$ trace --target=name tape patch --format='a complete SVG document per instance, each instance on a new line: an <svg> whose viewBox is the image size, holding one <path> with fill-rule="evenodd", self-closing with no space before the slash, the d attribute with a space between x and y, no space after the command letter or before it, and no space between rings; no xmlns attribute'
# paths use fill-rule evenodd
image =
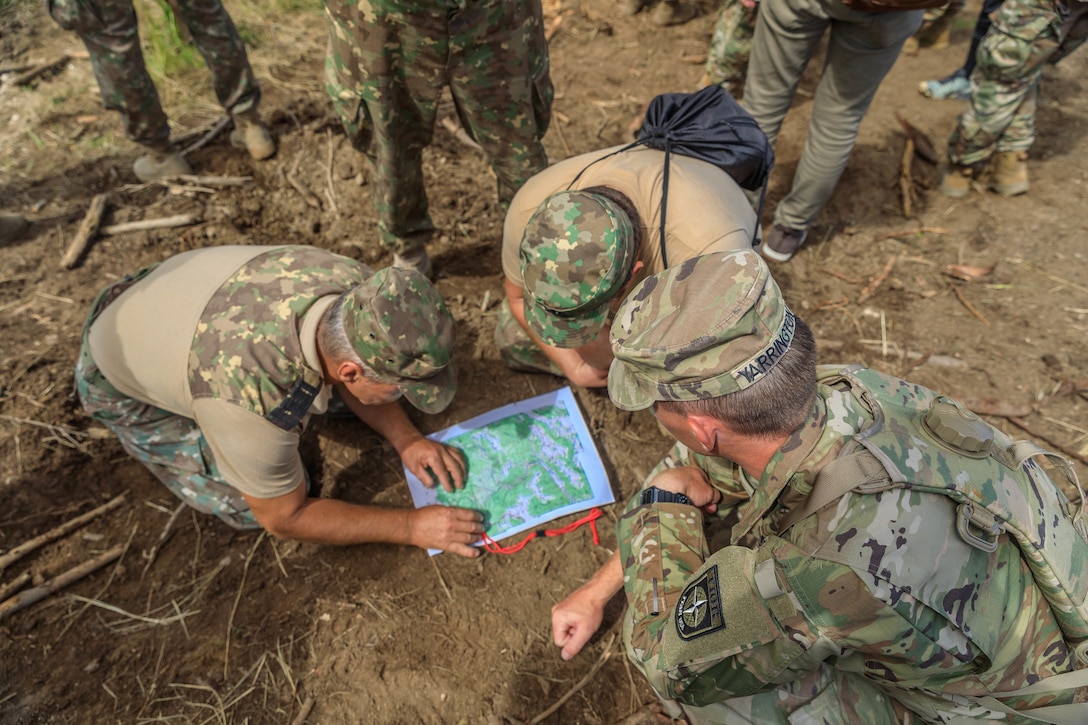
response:
<svg viewBox="0 0 1088 725"><path fill-rule="evenodd" d="M784 353L790 348L796 329L796 318L790 310L786 307L782 326L775 338L765 350L742 366L734 370L733 375L742 388L752 384L756 379L765 374L776 364Z"/></svg>

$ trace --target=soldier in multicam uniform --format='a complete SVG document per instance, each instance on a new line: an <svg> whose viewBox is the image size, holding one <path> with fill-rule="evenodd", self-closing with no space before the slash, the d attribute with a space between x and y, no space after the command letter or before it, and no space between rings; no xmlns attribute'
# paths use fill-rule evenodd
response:
<svg viewBox="0 0 1088 725"><path fill-rule="evenodd" d="M951 197L966 197L973 179L979 179L989 188L1006 197L1028 192L1027 153L1035 139L1034 120L1038 88L1044 64L1057 62L1078 47L1088 36L1088 0L1008 0L991 17L992 25L981 42L976 57L976 66L970 77L970 99L948 141L948 168L942 176L941 191Z"/></svg>
<svg viewBox="0 0 1088 725"><path fill-rule="evenodd" d="M648 279L631 292L610 330L615 359L609 374L609 395L622 410L649 409L678 442L630 502L617 527L619 550L591 581L552 608L553 635L564 660L575 655L600 625L604 604L622 588L629 599L624 631L629 655L669 707L681 704L691 723L820 723L967 722L1042 705L1071 702L1074 652L1044 594L1009 535L973 535L971 522L959 533L956 503L943 494L888 486L876 492L844 493L811 506L828 470L873 430L902 449L892 460L915 482L983 488L997 486L996 478L976 475L1006 450L980 456L955 451L948 434L907 434L912 426L899 412L913 401L933 398L932 391L862 368L818 368L812 331L789 310L762 260L753 251L706 255ZM1085 597L1085 528L1041 468L1028 462L1032 482L1056 496L1055 505L1034 511L1042 528L1056 527L1059 516L1076 526L1081 547L1069 566L1081 579L1073 596ZM844 384L852 376L878 382L862 396ZM1082 708L1069 719L1045 722L1084 722ZM1008 694L1036 682L1029 693Z"/></svg>
<svg viewBox="0 0 1088 725"><path fill-rule="evenodd" d="M148 149L148 153L135 161L133 169L137 177L146 180L193 173L185 158L175 151L169 140L169 126L155 87L145 67L138 34L137 17L132 0L49 0L48 7L53 19L63 28L77 33L87 48L105 108L121 111L126 137ZM231 135L231 143L246 148L254 159L266 159L275 153L275 144L258 117L260 90L250 66L242 39L220 0L180 0L176 7L212 74L214 88L220 104L233 116L235 128Z"/></svg>
<svg viewBox="0 0 1088 725"><path fill-rule="evenodd" d="M606 323L633 284L665 267L663 257L672 265L708 252L750 248L756 227L755 214L738 184L727 173L709 163L679 154L672 154L665 239L661 239L660 220L665 152L642 146L617 153L622 145L566 159L532 178L514 198L504 224L502 260L506 297L500 310L494 340L505 363L516 370L554 373L585 387L604 387L611 358Z"/></svg>
<svg viewBox="0 0 1088 725"><path fill-rule="evenodd" d="M413 510L388 509L308 496L308 477L298 452L299 440L312 414L326 413L333 392L353 413L391 442L405 465L424 482L451 490L464 484L465 466L459 451L424 438L396 401L402 395L424 412L438 412L448 405L456 389L451 357L455 322L432 284L417 272L390 268L376 272L355 261L312 247L223 246L182 253L106 288L96 298L84 329L75 382L84 409L116 433L124 447L184 502L239 529L262 528L277 536L329 544L347 544L376 541L409 544L472 556L482 527L477 511L436 506Z"/></svg>
<svg viewBox="0 0 1088 725"><path fill-rule="evenodd" d="M542 140L548 125L553 94L540 0L429 0L425 2L382 0L355 3L348 0L333 0L325 4L330 33L325 75L327 91L354 147L366 155L373 166L372 192L382 244L394 253L394 264L430 274L432 265L425 246L435 228L429 216L422 167L422 151L432 140L437 108L443 87L449 86L461 123L485 152L498 181L498 199L504 208L524 182L548 164Z"/></svg>

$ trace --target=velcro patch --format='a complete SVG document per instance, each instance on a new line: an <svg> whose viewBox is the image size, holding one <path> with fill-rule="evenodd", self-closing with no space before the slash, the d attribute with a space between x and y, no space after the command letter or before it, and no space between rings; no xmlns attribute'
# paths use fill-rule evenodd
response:
<svg viewBox="0 0 1088 725"><path fill-rule="evenodd" d="M675 620L678 634L685 642L725 628L726 624L722 609L717 566L712 566L696 579L686 586L676 605Z"/></svg>

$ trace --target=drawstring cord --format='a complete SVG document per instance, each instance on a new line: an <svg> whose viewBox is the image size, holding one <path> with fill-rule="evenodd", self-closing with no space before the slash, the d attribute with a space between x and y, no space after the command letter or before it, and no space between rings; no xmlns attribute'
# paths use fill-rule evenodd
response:
<svg viewBox="0 0 1088 725"><path fill-rule="evenodd" d="M552 537L568 533L588 523L592 532L594 545L600 545L600 540L596 522L603 514L600 508L595 507L584 517L573 522L565 527L557 529L538 529L530 533L521 541L516 544L506 547L501 546L485 533L482 535L484 549L491 553L508 555L519 552L532 540L538 537Z"/></svg>

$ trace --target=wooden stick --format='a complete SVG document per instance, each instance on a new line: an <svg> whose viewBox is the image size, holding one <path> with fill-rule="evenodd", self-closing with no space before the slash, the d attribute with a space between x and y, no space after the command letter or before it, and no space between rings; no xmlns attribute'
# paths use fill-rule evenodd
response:
<svg viewBox="0 0 1088 725"><path fill-rule="evenodd" d="M1088 457L1067 449L1063 446L1059 445L1049 438L1037 432L1031 428L1020 418L1016 416L1006 416L1008 420L1031 436L1043 441L1052 448L1087 465L1088 465Z"/></svg>
<svg viewBox="0 0 1088 725"><path fill-rule="evenodd" d="M311 193L295 176L302 158L301 153L297 155L290 171L284 171L285 180L301 195L308 206L321 210L321 205L320 200Z"/></svg>
<svg viewBox="0 0 1088 725"><path fill-rule="evenodd" d="M161 533L159 538L147 556L147 561L141 573L141 578L145 575L150 567L154 562L158 554L161 547L168 539L175 523L182 512L187 507L183 501L173 512Z"/></svg>
<svg viewBox="0 0 1088 725"><path fill-rule="evenodd" d="M616 638L614 633L605 646L601 655L588 673L549 708L529 721L529 725L536 725L555 713L561 706L592 679L605 663L612 655L612 646Z"/></svg>
<svg viewBox="0 0 1088 725"><path fill-rule="evenodd" d="M15 562L44 545L65 535L104 514L117 508L124 502L125 494L121 494L108 502L63 524L56 527L12 549L0 557L0 572Z"/></svg>
<svg viewBox="0 0 1088 725"><path fill-rule="evenodd" d="M243 177L221 176L179 175L180 176L167 177L156 181L163 182L174 182L200 185L224 187L245 187L251 183L254 177L248 176Z"/></svg>
<svg viewBox="0 0 1088 725"><path fill-rule="evenodd" d="M336 200L336 196L332 173L334 150L334 144L331 129L326 129L327 147L326 179L327 185L327 197L329 201L331 210L338 218L340 215Z"/></svg>
<svg viewBox="0 0 1088 725"><path fill-rule="evenodd" d="M10 80L11 84L17 86L25 85L39 76L49 71L59 67L68 62L71 58L71 54L65 53L50 61L40 64L16 76Z"/></svg>
<svg viewBox="0 0 1088 725"><path fill-rule="evenodd" d="M0 67L0 75L4 75L14 73L19 73L35 67L34 64L23 64L19 65L3 67Z"/></svg>
<svg viewBox="0 0 1088 725"><path fill-rule="evenodd" d="M902 200L902 208L904 217L910 219L913 215L912 201L913 187L913 181L911 169L915 148L913 137L908 136L905 145L901 161L899 181Z"/></svg>
<svg viewBox="0 0 1088 725"><path fill-rule="evenodd" d="M108 194L103 193L94 196L79 228L75 236L70 243L60 263L61 269L71 269L76 265L99 230L99 226L106 208Z"/></svg>
<svg viewBox="0 0 1088 725"><path fill-rule="evenodd" d="M266 531L262 531L258 537L245 560L242 573L240 585L231 609L227 624L227 629L225 641L224 662L224 677L228 674L231 632L233 628L233 622L239 602L243 592L249 567L258 547L265 538L267 533Z"/></svg>
<svg viewBox="0 0 1088 725"><path fill-rule="evenodd" d="M203 147L220 134L232 120L231 116L228 114L219 118L218 120L204 136L200 139L184 149L179 153L183 157Z"/></svg>
<svg viewBox="0 0 1088 725"><path fill-rule="evenodd" d="M30 571L26 571L0 588L0 601L5 601L16 592L23 588L26 584L30 582L32 576Z"/></svg>
<svg viewBox="0 0 1088 725"><path fill-rule="evenodd" d="M140 231L187 226L198 222L199 218L193 214L184 214L168 217L137 221L102 227L98 232L104 236L113 236L135 231Z"/></svg>
<svg viewBox="0 0 1088 725"><path fill-rule="evenodd" d="M431 561L435 568L439 581L449 600L452 601L453 599L452 595L436 562L434 557L429 557Z"/></svg>
<svg viewBox="0 0 1088 725"><path fill-rule="evenodd" d="M883 269L862 291L858 300L859 304L870 298L888 277L897 259L897 255L891 255L885 265Z"/></svg>
<svg viewBox="0 0 1088 725"><path fill-rule="evenodd" d="M39 586L24 591L0 604L0 621L10 615L35 603L107 565L120 557L125 549L125 545L118 545L95 558L73 568L59 575Z"/></svg>
<svg viewBox="0 0 1088 725"><path fill-rule="evenodd" d="M313 696L308 696L303 702L297 715L292 721L291 725L303 725L306 719L309 715L315 703Z"/></svg>
<svg viewBox="0 0 1088 725"><path fill-rule="evenodd" d="M952 287L952 291L964 307L975 317L988 326L992 324L972 305L966 299L957 287Z"/></svg>
<svg viewBox="0 0 1088 725"><path fill-rule="evenodd" d="M844 274L828 268L821 268L820 271L831 276L852 284L859 285L864 283L864 280L848 276Z"/></svg>

